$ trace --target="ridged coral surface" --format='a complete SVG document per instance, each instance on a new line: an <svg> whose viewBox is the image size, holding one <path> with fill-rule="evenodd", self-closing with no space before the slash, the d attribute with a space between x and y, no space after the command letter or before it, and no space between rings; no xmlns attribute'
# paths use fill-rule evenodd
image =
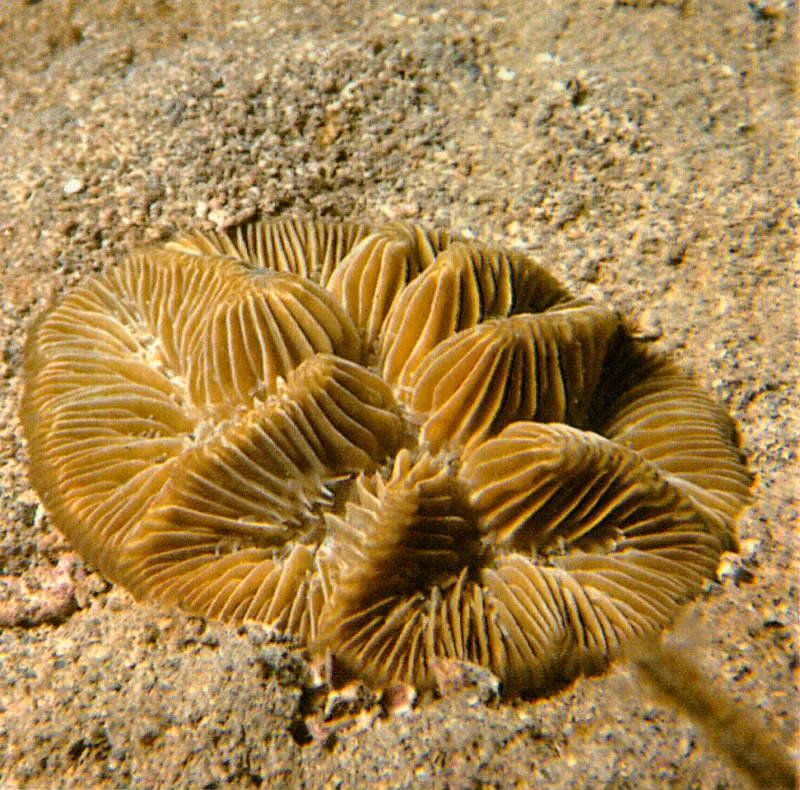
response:
<svg viewBox="0 0 800 790"><path fill-rule="evenodd" d="M474 245L444 232L398 223L374 230L359 224L281 221L245 225L225 233L191 234L132 255L119 266L78 286L33 325L27 348L23 423L30 446L32 479L54 521L91 563L136 594L217 619L259 621L319 651L326 650L371 682L431 686L436 662L451 659L475 662L496 673L508 693L545 694L584 673L601 672L630 638L659 630L712 578L721 552L736 547L735 521L748 496L750 482L732 420L679 369L635 340L615 311L572 296L543 266L520 254Z"/></svg>

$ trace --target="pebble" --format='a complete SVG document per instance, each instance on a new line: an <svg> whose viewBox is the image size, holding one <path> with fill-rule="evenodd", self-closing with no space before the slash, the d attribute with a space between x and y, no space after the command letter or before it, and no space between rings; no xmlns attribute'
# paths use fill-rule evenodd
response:
<svg viewBox="0 0 800 790"><path fill-rule="evenodd" d="M71 178L63 185L63 191L66 196L77 194L83 191L85 187L83 180L76 178Z"/></svg>
<svg viewBox="0 0 800 790"><path fill-rule="evenodd" d="M747 583L753 580L753 574L745 565L741 557L730 552L725 552L722 556L718 565L716 573L717 578L720 583L724 584L730 580L737 586L741 583Z"/></svg>
<svg viewBox="0 0 800 790"><path fill-rule="evenodd" d="M637 336L645 340L654 340L658 339L663 335L663 331L660 318L651 308L645 308L640 315L637 324Z"/></svg>

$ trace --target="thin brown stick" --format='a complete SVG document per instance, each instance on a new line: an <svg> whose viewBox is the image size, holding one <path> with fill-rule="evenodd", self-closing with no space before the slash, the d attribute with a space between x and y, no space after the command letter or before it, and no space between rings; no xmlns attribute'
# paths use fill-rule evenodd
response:
<svg viewBox="0 0 800 790"><path fill-rule="evenodd" d="M769 788L793 790L798 787L798 774L796 765L789 752L745 707L735 702L729 692L707 677L698 661L685 648L657 639L639 643L629 650L628 657L638 675L646 684L671 701L691 717L715 748L758 788Z"/></svg>

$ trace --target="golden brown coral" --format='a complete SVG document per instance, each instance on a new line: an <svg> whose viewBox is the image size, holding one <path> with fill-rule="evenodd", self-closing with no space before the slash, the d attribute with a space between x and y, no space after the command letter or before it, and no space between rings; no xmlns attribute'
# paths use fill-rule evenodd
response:
<svg viewBox="0 0 800 790"><path fill-rule="evenodd" d="M255 620L327 651L370 680L432 686L437 662L450 659L478 663L498 675L508 692L547 693L584 672L600 672L629 638L667 626L683 601L698 594L713 575L720 552L735 546L735 521L748 496L749 480L731 419L686 376L631 337L615 312L572 297L542 266L519 254L473 245L445 233L398 222L374 231L364 225L280 221L248 224L223 233L192 234L132 255L119 266L75 289L32 327L26 353L23 423L31 449L31 478L57 524L91 562L139 596L176 604L193 613L226 620Z"/></svg>

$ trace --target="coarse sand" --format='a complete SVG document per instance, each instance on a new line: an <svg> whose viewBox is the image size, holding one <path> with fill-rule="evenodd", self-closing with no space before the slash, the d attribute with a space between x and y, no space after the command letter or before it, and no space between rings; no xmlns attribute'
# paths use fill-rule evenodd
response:
<svg viewBox="0 0 800 790"><path fill-rule="evenodd" d="M50 523L26 477L27 451L18 416L24 340L31 320L66 288L139 246L189 227L212 228L255 217L314 216L365 220L409 219L532 252L575 290L635 318L642 335L671 354L736 417L756 480L753 501L740 520L742 555L725 561L718 583L687 614L672 637L711 690L796 755L798 744L797 380L797 3L793 0L600 0L596 2L290 0L4 0L0 13L0 787L611 788L746 788L748 781L675 704L651 692L631 665L619 664L603 677L583 680L546 701L498 700L491 679L464 666L439 698L395 706L388 716L363 687L320 697L300 653L249 626L240 630L137 602L84 565Z"/></svg>

